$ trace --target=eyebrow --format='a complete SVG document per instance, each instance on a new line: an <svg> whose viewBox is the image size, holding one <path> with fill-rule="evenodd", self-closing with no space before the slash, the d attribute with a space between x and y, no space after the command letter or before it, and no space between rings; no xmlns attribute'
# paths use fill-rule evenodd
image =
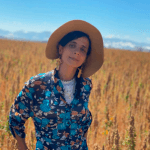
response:
<svg viewBox="0 0 150 150"><path fill-rule="evenodd" d="M70 43L74 43L77 44L77 43L73 41ZM86 48L88 48L83 45L82 46Z"/></svg>

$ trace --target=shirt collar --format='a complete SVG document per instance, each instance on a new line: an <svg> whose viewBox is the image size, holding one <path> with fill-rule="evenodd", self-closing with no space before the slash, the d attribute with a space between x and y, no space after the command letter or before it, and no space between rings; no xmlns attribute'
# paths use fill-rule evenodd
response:
<svg viewBox="0 0 150 150"><path fill-rule="evenodd" d="M53 79L54 83L55 83L59 82L61 85L61 79L59 77L57 68L54 68L53 73ZM80 78L82 79L80 81L82 82L80 83L83 87L84 86L87 84L87 79L86 79L81 76Z"/></svg>
<svg viewBox="0 0 150 150"><path fill-rule="evenodd" d="M59 77L57 68L56 67L53 71L52 75L52 79L54 83L54 90L60 100L61 100L65 103L68 103L65 101L64 94L63 85ZM81 83L80 88L81 89L82 89L84 85L85 87L87 84L87 79L86 79L82 77L79 78L81 78L80 82L81 80L80 85ZM74 99L77 93L77 89L75 87L75 90ZM83 90L80 94L80 98L81 98L84 92Z"/></svg>

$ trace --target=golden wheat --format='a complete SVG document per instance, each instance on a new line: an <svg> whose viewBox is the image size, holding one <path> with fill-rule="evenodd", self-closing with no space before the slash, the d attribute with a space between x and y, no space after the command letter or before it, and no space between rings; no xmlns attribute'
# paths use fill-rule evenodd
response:
<svg viewBox="0 0 150 150"><path fill-rule="evenodd" d="M100 70L95 73L91 78L93 83L93 88L90 95L89 108L93 117L93 121L88 131L88 138L87 143L90 150L97 150L101 149L112 150L113 146L115 150L132 148L135 142L135 150L145 149L150 150L150 74L150 53L142 52L136 52L124 50L104 49L104 63ZM56 67L56 60L48 60L45 56L46 43L30 42L7 40L1 39L0 42L0 97L0 114L2 114L0 118L0 148L12 150L16 149L16 141L9 132L7 123L8 121L9 110L15 99L23 87L25 82L31 77L39 73L48 72ZM32 150L36 148L35 128L32 119L30 118L25 122L26 142L28 147ZM136 137L134 135L136 131Z"/></svg>

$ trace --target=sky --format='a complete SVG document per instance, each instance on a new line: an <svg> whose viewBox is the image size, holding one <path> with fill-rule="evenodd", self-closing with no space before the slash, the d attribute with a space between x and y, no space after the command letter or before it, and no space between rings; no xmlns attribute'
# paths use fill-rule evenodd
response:
<svg viewBox="0 0 150 150"><path fill-rule="evenodd" d="M23 1L17 0L0 0L0 29L7 30L13 32L22 30L26 33L32 31L37 32L48 31L52 32L54 31L63 24L71 20L78 19L86 21L90 23L96 27L101 33L103 38L117 38L131 40L137 42L142 42L150 44L150 0L107 0L103 1L99 0L74 0L76 1L70 0L43 0L45 1L39 0L27 0Z"/></svg>

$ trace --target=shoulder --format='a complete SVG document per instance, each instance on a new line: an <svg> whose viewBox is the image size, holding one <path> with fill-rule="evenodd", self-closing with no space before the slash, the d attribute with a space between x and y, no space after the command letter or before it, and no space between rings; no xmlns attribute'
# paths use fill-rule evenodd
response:
<svg viewBox="0 0 150 150"><path fill-rule="evenodd" d="M52 79L50 78L53 72L53 70L50 71L45 73L40 73L31 77L30 78L26 83L25 81L25 85L29 86L31 84L36 82L37 84L41 84L43 81L45 84L50 80Z"/></svg>
<svg viewBox="0 0 150 150"><path fill-rule="evenodd" d="M92 80L89 78L83 78L84 82L85 80L87 84L90 85L92 84Z"/></svg>
<svg viewBox="0 0 150 150"><path fill-rule="evenodd" d="M85 79L90 82L91 82L91 79L89 78L83 78Z"/></svg>
<svg viewBox="0 0 150 150"><path fill-rule="evenodd" d="M89 86L90 88L90 92L93 87L92 80L89 78L84 78L82 79L86 82L86 86Z"/></svg>

